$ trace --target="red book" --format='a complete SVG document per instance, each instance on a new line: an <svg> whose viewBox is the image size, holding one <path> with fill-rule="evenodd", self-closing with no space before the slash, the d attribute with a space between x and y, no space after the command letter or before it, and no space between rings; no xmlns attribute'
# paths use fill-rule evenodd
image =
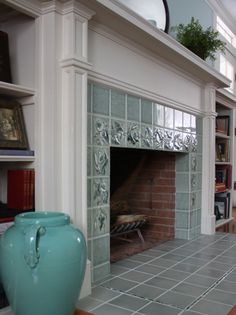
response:
<svg viewBox="0 0 236 315"><path fill-rule="evenodd" d="M10 209L26 210L30 210L32 205L32 203L30 199L30 189L31 184L30 183L30 179L31 169L19 169L17 170L8 170L7 195L7 207Z"/></svg>

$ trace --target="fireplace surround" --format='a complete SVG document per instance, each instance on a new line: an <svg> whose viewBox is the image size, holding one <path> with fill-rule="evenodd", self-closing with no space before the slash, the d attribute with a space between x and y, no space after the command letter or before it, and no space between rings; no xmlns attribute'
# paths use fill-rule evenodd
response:
<svg viewBox="0 0 236 315"><path fill-rule="evenodd" d="M92 281L95 282L104 278L110 271L110 155L111 147L140 150L144 149L150 151L170 154L174 154L175 158L174 170L175 174L174 211L173 235L175 238L192 239L199 235L201 229L202 149L202 118L162 104L106 86L92 82L88 83L88 115L87 180L88 230L88 254L92 264ZM162 219L171 219L163 217Z"/></svg>

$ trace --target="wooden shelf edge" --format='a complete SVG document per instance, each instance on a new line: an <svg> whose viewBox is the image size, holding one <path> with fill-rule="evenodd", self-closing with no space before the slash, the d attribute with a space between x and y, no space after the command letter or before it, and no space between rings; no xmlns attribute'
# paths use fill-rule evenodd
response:
<svg viewBox="0 0 236 315"><path fill-rule="evenodd" d="M34 162L35 160L35 156L0 156L0 162Z"/></svg>
<svg viewBox="0 0 236 315"><path fill-rule="evenodd" d="M8 83L1 81L0 82L0 94L7 96L22 97L32 96L35 94L35 90L30 88L19 85Z"/></svg>

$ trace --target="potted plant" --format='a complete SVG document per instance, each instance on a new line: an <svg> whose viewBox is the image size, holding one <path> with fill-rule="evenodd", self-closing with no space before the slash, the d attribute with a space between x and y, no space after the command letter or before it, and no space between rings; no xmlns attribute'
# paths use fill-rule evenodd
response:
<svg viewBox="0 0 236 315"><path fill-rule="evenodd" d="M176 39L183 45L204 60L208 58L214 61L216 59L214 55L216 51L221 50L224 54L226 43L222 41L218 38L219 32L214 30L211 26L204 30L197 19L196 21L193 16L190 23L186 25L182 24L182 23L176 26L171 28L172 31L176 32Z"/></svg>

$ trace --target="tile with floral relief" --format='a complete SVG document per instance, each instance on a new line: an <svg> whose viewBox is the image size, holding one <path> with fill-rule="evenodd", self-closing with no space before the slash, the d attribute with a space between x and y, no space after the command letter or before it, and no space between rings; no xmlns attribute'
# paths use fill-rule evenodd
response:
<svg viewBox="0 0 236 315"><path fill-rule="evenodd" d="M153 147L157 149L163 149L164 147L164 141L165 133L163 128L155 127L154 126L153 135Z"/></svg>
<svg viewBox="0 0 236 315"><path fill-rule="evenodd" d="M140 126L140 124L138 123L127 122L127 145L131 147L139 147L141 143Z"/></svg>
<svg viewBox="0 0 236 315"><path fill-rule="evenodd" d="M92 205L94 206L107 205L109 201L109 178L96 178L92 180Z"/></svg>
<svg viewBox="0 0 236 315"><path fill-rule="evenodd" d="M191 170L191 172L196 172L197 170L197 163L198 163L197 159L197 155L195 153L191 153L190 156Z"/></svg>
<svg viewBox="0 0 236 315"><path fill-rule="evenodd" d="M93 119L93 142L95 145L99 145L104 146L102 145L108 146L109 144L109 119L104 118L96 116L94 116Z"/></svg>
<svg viewBox="0 0 236 315"><path fill-rule="evenodd" d="M175 149L174 148L174 132L172 130L166 129L164 131L164 149L171 150Z"/></svg>
<svg viewBox="0 0 236 315"><path fill-rule="evenodd" d="M197 185L198 187L198 182L197 182L198 180L197 175L198 174L195 173L191 174L190 182L191 181L190 183L191 185L191 191L193 191L197 189L198 188Z"/></svg>
<svg viewBox="0 0 236 315"><path fill-rule="evenodd" d="M125 146L126 142L126 122L121 120L111 120L111 145Z"/></svg>
<svg viewBox="0 0 236 315"><path fill-rule="evenodd" d="M110 229L110 215L109 217L110 208L108 207L101 207L97 208L94 208L93 210L92 223L92 232L94 237L99 236L104 234L109 233Z"/></svg>
<svg viewBox="0 0 236 315"><path fill-rule="evenodd" d="M153 127L150 125L142 125L141 130L141 146L145 148L152 148L153 146Z"/></svg>
<svg viewBox="0 0 236 315"><path fill-rule="evenodd" d="M192 152L195 144L195 138L192 134L188 133L183 133L183 150L187 152Z"/></svg>
<svg viewBox="0 0 236 315"><path fill-rule="evenodd" d="M98 85L94 84L93 87L93 113L105 115L109 115L109 101L110 97L109 95L110 93L108 88Z"/></svg>
<svg viewBox="0 0 236 315"><path fill-rule="evenodd" d="M179 152L183 151L183 136L182 132L174 132L173 137L174 137L173 140L173 147L175 151L181 151Z"/></svg>
<svg viewBox="0 0 236 315"><path fill-rule="evenodd" d="M102 176L107 175L108 177L110 168L109 165L110 158L109 155L109 150L108 148L100 147L95 147L93 151L93 176L97 176L102 175Z"/></svg>

